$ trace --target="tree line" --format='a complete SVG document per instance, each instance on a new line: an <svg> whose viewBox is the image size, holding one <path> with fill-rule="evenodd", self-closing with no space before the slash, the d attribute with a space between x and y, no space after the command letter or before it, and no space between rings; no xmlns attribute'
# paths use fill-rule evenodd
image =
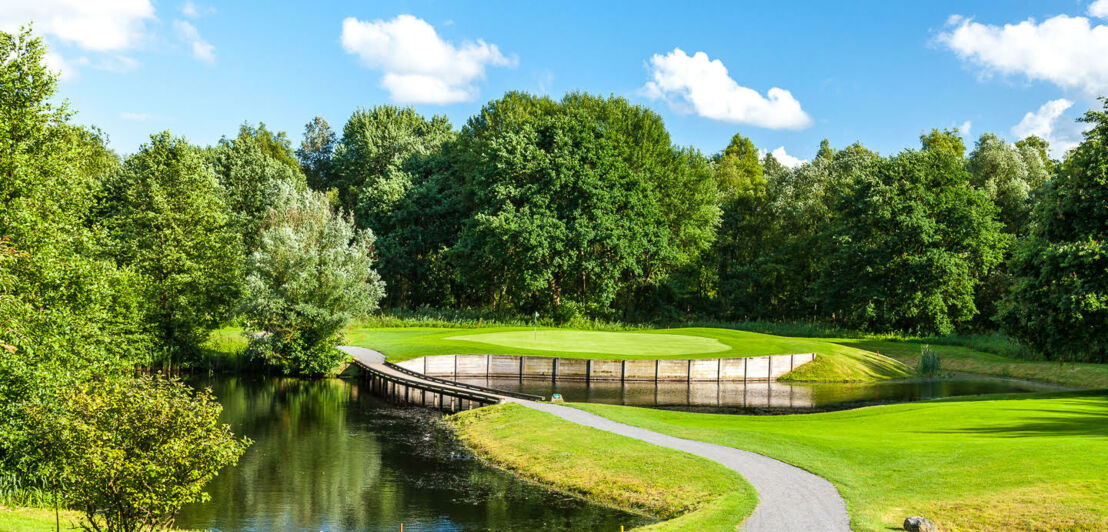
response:
<svg viewBox="0 0 1108 532"><path fill-rule="evenodd" d="M957 130L936 129L921 135L921 146L885 157L857 143L837 150L824 141L811 161L789 169L738 133L721 153L709 155L673 144L659 115L622 98L570 93L561 100L513 91L487 104L458 131L443 116L424 117L411 109L385 105L355 111L338 134L320 117L307 124L297 155L310 184L377 236L378 270L388 289L383 304L395 308L451 308L527 314L537 311L558 321L578 317L629 321L736 320L811 321L867 331L935 335L1001 329L1050 358L1104 361L1108 358L1106 297L1104 141L1106 114L1092 109L1082 118L1090 127L1084 141L1059 162L1050 158L1048 142L1034 135L1011 144L991 132L980 136L970 150Z"/></svg>

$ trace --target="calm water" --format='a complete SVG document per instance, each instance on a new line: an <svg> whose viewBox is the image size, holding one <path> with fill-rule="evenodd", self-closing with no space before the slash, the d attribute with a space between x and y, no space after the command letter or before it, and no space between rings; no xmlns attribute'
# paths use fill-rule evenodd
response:
<svg viewBox="0 0 1108 532"><path fill-rule="evenodd" d="M224 417L236 433L247 435L255 441L236 466L224 471L208 486L212 501L188 506L181 512L177 525L183 528L226 530L398 530L402 522L406 531L447 530L619 530L620 524L630 528L650 522L642 517L591 505L552 493L476 462L430 410L396 407L381 403L356 382L340 380L305 381L279 378L228 378L194 381L195 385L211 387L224 406Z"/></svg>
<svg viewBox="0 0 1108 532"><path fill-rule="evenodd" d="M875 404L914 401L946 397L1001 393L1013 393L1058 390L1057 386L1018 380L978 376L957 376L938 379L915 379L869 383L790 384L773 382L677 383L629 382L595 382L591 383L564 381L554 382L544 379L462 379L467 382L504 390L529 393L549 397L554 393L560 393L566 401L602 403L699 411L745 413L781 413L840 409Z"/></svg>

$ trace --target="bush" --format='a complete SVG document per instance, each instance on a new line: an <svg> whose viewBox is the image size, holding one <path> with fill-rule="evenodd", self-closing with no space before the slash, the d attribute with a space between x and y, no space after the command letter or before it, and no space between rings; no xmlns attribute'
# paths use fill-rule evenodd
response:
<svg viewBox="0 0 1108 532"><path fill-rule="evenodd" d="M924 377L933 378L939 376L941 372L941 361L939 355L927 345L921 347L921 356L919 360L917 370L920 375Z"/></svg>
<svg viewBox="0 0 1108 532"><path fill-rule="evenodd" d="M63 411L39 410L32 414L41 457L52 472L52 486L61 490L68 505L83 512L84 530L135 531L157 530L171 527L177 511L186 503L207 501L208 497L202 488L224 467L235 463L251 442L247 439L235 439L228 426L218 421L222 409L209 390L198 392L177 380L145 377L86 384L66 394L61 401Z"/></svg>

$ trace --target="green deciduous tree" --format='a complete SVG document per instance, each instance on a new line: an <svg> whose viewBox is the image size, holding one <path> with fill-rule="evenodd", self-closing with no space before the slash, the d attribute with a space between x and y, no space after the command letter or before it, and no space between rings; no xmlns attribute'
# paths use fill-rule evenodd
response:
<svg viewBox="0 0 1108 532"><path fill-rule="evenodd" d="M121 169L109 177L100 209L103 225L109 230L111 253L118 264L133 268L144 277L147 320L161 345L170 355L193 350L206 336L209 330L221 324L230 314L238 298L242 261L242 243L229 219L223 192L202 151L181 138L163 132L155 135L135 154L127 158Z"/></svg>
<svg viewBox="0 0 1108 532"><path fill-rule="evenodd" d="M246 250L251 250L255 247L262 220L272 205L275 197L278 184L282 183L301 188L306 188L306 180L298 165L290 165L291 152L284 134L269 132L262 123L258 128L245 124L240 127L238 136L232 139L223 138L211 154L211 162L217 178L222 188L231 223L241 236Z"/></svg>
<svg viewBox="0 0 1108 532"><path fill-rule="evenodd" d="M1002 306L1001 321L1009 333L1051 358L1067 358L1103 362L1108 361L1108 100L1103 110L1087 112L1082 120L1091 126L1082 143L1070 153L1052 180L1042 187L1033 213L1029 235L1015 251L1010 270L1015 279L1011 291Z"/></svg>
<svg viewBox="0 0 1108 532"><path fill-rule="evenodd" d="M51 463L56 484L64 493L67 504L83 513L82 529L97 531L153 531L171 527L176 514L183 504L208 500L203 488L223 467L234 464L250 443L248 439L236 439L228 426L220 422L221 407L209 390L196 392L178 381L155 378L135 378L89 383L66 392L62 400L63 411L36 411L33 415L34 431L40 444L37 452Z"/></svg>
<svg viewBox="0 0 1108 532"><path fill-rule="evenodd" d="M450 254L461 278L482 303L505 309L539 309L570 313L608 314L618 294L622 311L630 311L642 290L663 279L674 266L690 261L708 246L718 215L713 174L700 154L674 149L659 116L620 98L603 98L582 94L568 94L561 102L520 93L511 93L489 104L463 128L459 157L465 178L464 201L473 207Z"/></svg>
<svg viewBox="0 0 1108 532"><path fill-rule="evenodd" d="M333 188L332 158L337 142L336 135L326 120L321 117L317 116L305 126L302 142L296 152L296 156L307 179L307 183L312 189L323 192Z"/></svg>
<svg viewBox="0 0 1108 532"><path fill-rule="evenodd" d="M848 326L882 331L897 330L928 334L948 334L975 315L974 290L980 279L1001 260L1006 241L995 218L994 207L982 193L971 188L962 159L949 150L927 150L919 152L909 151L888 159L879 159L857 171L852 184L835 202L835 216L826 228L823 251L827 258L817 287L823 311Z"/></svg>
<svg viewBox="0 0 1108 532"><path fill-rule="evenodd" d="M392 228L392 213L412 186L412 178L406 166L410 158L426 156L451 136L451 123L443 116L436 116L428 120L411 109L392 106L380 106L367 110L357 110L344 125L342 137L334 151L332 173L341 204L347 211L353 212L360 227L369 228L377 234L383 234Z"/></svg>
<svg viewBox="0 0 1108 532"><path fill-rule="evenodd" d="M26 30L13 34L0 32L0 474L32 486L40 476L40 465L31 456L37 442L28 436L27 407L52 402L56 390L74 386L92 377L127 370L148 360L149 343L142 326L140 308L141 279L133 272L100 258L102 236L90 214L103 175L119 163L98 131L72 126L67 105L52 103L57 81L44 64L45 45Z"/></svg>
<svg viewBox="0 0 1108 532"><path fill-rule="evenodd" d="M373 267L373 233L368 230L357 230L350 218L333 213L327 199L320 193L281 185L277 191L275 203L264 220L258 246L251 256L241 309L251 329L263 333L252 341L250 352L275 362L288 372L315 375L331 372L344 356L333 347L340 340L342 329L352 320L373 311L384 294L384 286Z"/></svg>

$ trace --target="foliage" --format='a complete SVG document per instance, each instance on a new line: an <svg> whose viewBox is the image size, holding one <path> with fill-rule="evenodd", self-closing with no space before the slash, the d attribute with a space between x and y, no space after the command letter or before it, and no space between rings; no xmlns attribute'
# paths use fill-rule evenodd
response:
<svg viewBox="0 0 1108 532"><path fill-rule="evenodd" d="M132 271L100 258L102 235L93 222L92 211L103 173L119 164L99 132L70 124L67 105L52 103L57 81L44 64L45 45L25 28L16 34L0 32L0 147L0 474L8 487L32 489L42 486L41 465L31 458L36 442L28 436L27 407L52 403L56 392L96 376L123 371L148 360L149 337L144 333L140 308L141 279Z"/></svg>
<svg viewBox="0 0 1108 532"><path fill-rule="evenodd" d="M343 136L335 148L332 163L332 179L343 208L354 213L360 228L369 228L379 235L390 226L390 215L412 186L412 178L405 166L410 158L426 155L451 136L451 123L443 116L436 116L429 120L423 118L411 108L400 108L393 106L378 106L368 110L360 109L354 112L343 128Z"/></svg>
<svg viewBox="0 0 1108 532"><path fill-rule="evenodd" d="M242 262L242 245L230 222L222 191L212 169L206 164L202 151L182 139L164 132L151 136L150 142L126 159L121 169L108 178L100 207L101 222L108 231L111 255L119 265L133 268L143 276L146 318L162 348L173 360L175 353L193 353L208 332L228 317L238 297Z"/></svg>
<svg viewBox="0 0 1108 532"><path fill-rule="evenodd" d="M312 121L305 125L304 138L296 152L296 156L307 179L307 183L313 190L324 191L332 188L332 157L336 144L336 136L327 121L321 117L315 116Z"/></svg>
<svg viewBox="0 0 1108 532"><path fill-rule="evenodd" d="M945 129L941 130L937 129L933 129L929 132L920 136L921 147L925 151L941 151L949 153L959 160L965 156L965 144L957 127L951 130Z"/></svg>
<svg viewBox="0 0 1108 532"><path fill-rule="evenodd" d="M325 197L314 191L298 190L286 185L278 188L274 206L264 220L257 250L251 255L241 310L253 329L264 334L252 341L251 354L275 360L288 372L320 375L329 371L342 359L342 354L334 349L343 328L351 321L374 311L385 289L373 267L373 233L368 230L356 230L351 219L333 213Z"/></svg>
<svg viewBox="0 0 1108 532"><path fill-rule="evenodd" d="M932 378L939 376L941 372L941 361L939 355L927 345L921 346L920 357L917 367L917 373L922 376Z"/></svg>
<svg viewBox="0 0 1108 532"><path fill-rule="evenodd" d="M955 326L974 317L976 311L973 298L978 280L1000 262L1006 242L994 217L994 208L981 193L970 188L961 160L948 152L931 150L918 152L907 151L895 157L880 160L856 174L854 183L836 202L837 215L827 227L824 242L827 260L816 288L823 309L848 326L877 331L899 330L943 335L952 332Z"/></svg>
<svg viewBox="0 0 1108 532"><path fill-rule="evenodd" d="M473 206L450 253L461 280L467 284L472 302L493 307L603 316L619 295L624 309L633 308L638 292L661 280L672 268L691 261L709 244L718 215L710 168L699 153L674 149L658 115L621 99L569 94L560 102L519 93L511 93L489 104L464 127L459 149L465 178L464 200Z"/></svg>
<svg viewBox="0 0 1108 532"><path fill-rule="evenodd" d="M68 505L83 512L82 529L100 531L120 531L157 530L171 526L175 515L183 504L208 500L203 487L225 466L234 464L250 443L248 439L238 440L220 420L221 407L209 390L196 392L179 381L146 377L89 383L65 393L63 413L37 411L34 426L42 454L51 463Z"/></svg>
<svg viewBox="0 0 1108 532"><path fill-rule="evenodd" d="M1050 358L1066 358L1103 362L1108 361L1108 208L1108 99L1103 110L1087 112L1082 120L1091 126L1082 143L1070 153L1054 178L1043 187L1034 210L1029 234L1016 251L1010 266L1014 281L1013 288L1002 305L1001 320L1008 333L1032 346Z"/></svg>
<svg viewBox="0 0 1108 532"><path fill-rule="evenodd" d="M255 247L263 218L274 202L276 188L280 182L300 189L306 187L306 182L298 164L290 164L291 158L288 142L283 133L272 133L262 123L256 128L245 123L240 128L238 136L232 139L222 138L211 154L211 163L223 193L230 224L241 236L246 250L250 251Z"/></svg>

